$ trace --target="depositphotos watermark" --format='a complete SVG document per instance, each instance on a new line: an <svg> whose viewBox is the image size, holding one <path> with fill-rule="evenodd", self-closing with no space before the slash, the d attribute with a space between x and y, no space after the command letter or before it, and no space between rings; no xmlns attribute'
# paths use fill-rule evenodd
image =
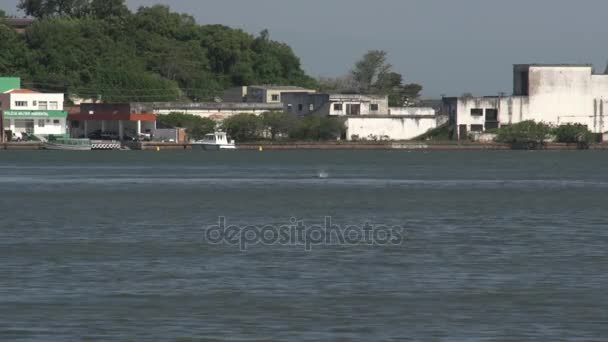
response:
<svg viewBox="0 0 608 342"><path fill-rule="evenodd" d="M256 226L252 225L245 226L229 225L226 217L218 217L218 224L205 228L205 239L207 243L214 245L226 244L239 247L241 251L246 251L250 246L265 245L301 246L310 251L316 246L357 246L361 245L378 246L396 246L404 243L404 228L399 226L374 225L368 222L360 226L356 225L341 226L332 223L332 217L325 217L324 224L318 225L308 225L302 220L291 218L289 224L279 226L273 225Z"/></svg>

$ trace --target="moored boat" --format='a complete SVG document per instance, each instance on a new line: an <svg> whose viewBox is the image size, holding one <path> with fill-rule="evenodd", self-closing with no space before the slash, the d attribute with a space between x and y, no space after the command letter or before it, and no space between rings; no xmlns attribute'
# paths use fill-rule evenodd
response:
<svg viewBox="0 0 608 342"><path fill-rule="evenodd" d="M202 139L204 140L195 141L192 145L193 148L199 148L205 150L213 151L224 150L232 150L236 149L235 140L229 140L225 132L215 132L217 133L208 134Z"/></svg>
<svg viewBox="0 0 608 342"><path fill-rule="evenodd" d="M76 139L62 138L60 139L56 139L48 141L44 143L44 148L48 150L63 150L84 151L88 151L92 150L92 145L90 139Z"/></svg>

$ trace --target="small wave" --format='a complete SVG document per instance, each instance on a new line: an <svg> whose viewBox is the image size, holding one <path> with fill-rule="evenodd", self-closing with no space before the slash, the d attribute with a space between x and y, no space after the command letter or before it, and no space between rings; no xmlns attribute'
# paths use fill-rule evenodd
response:
<svg viewBox="0 0 608 342"><path fill-rule="evenodd" d="M104 177L42 176L0 176L0 183L7 184L14 184L59 185L70 184L77 185L81 184L102 185L122 184L145 185L151 184L158 185L196 185L233 186L245 185L250 186L271 184L288 186L293 185L309 185L363 187L373 187L392 186L412 188L463 188L482 189L517 188L608 188L608 181L558 180L472 180L454 179L440 180L361 178L329 178L329 174L324 175L320 173L317 178L260 177L256 178L214 177L165 177L161 176L155 177L136 177L130 176L122 177L116 176Z"/></svg>

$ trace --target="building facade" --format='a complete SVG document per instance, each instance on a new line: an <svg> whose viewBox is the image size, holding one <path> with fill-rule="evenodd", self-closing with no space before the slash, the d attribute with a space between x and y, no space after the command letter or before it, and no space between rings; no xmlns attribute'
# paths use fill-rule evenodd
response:
<svg viewBox="0 0 608 342"><path fill-rule="evenodd" d="M325 94L321 93L317 94L301 93L283 93L283 110L288 113L292 113L299 116L316 115L326 116L385 115L389 115L388 96L365 95L353 94Z"/></svg>
<svg viewBox="0 0 608 342"><path fill-rule="evenodd" d="M57 135L65 135L67 132L67 112L63 109L64 94L53 94L41 93L25 89L13 89L0 94L0 107L2 111L2 130L5 140L10 140L13 136L23 134L40 136ZM10 131L10 135L5 134Z"/></svg>
<svg viewBox="0 0 608 342"><path fill-rule="evenodd" d="M284 86L262 85L256 86L242 86L230 88L223 92L222 101L225 103L238 103L240 102L255 103L277 104L282 102L282 93L302 93L307 94L312 93L316 93L316 90L308 89L295 86Z"/></svg>
<svg viewBox="0 0 608 342"><path fill-rule="evenodd" d="M465 140L471 132L482 132L487 130L528 120L532 120L553 125L574 124L586 125L593 133L605 133L608 129L608 106L608 75L594 75L592 65L548 65L527 64L523 65L515 65L513 69L513 96L467 97L447 97L443 99L442 112L449 117L454 130L454 137Z"/></svg>
<svg viewBox="0 0 608 342"><path fill-rule="evenodd" d="M112 104L82 103L78 112L70 113L68 117L70 125L70 133L73 138L91 138L95 140L118 140L123 141L128 138L128 140L140 140L153 138L156 128L156 115L150 113L140 112L132 108L130 104Z"/></svg>
<svg viewBox="0 0 608 342"><path fill-rule="evenodd" d="M351 141L363 140L364 141L397 141L410 140L421 136L437 127L441 124L439 116L434 115L392 115L388 116L350 116L346 118L347 139Z"/></svg>

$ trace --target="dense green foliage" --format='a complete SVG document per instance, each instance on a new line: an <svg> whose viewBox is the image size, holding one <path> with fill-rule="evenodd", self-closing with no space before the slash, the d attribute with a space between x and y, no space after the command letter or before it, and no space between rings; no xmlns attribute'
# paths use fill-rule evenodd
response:
<svg viewBox="0 0 608 342"><path fill-rule="evenodd" d="M342 137L346 130L343 122L340 118L314 116L300 117L287 113L275 112L273 113L266 113L261 116L257 116L250 114L240 114L224 120L222 127L228 134L232 138L239 142L243 142L264 140L268 139L273 140L290 140L313 141L335 140Z"/></svg>
<svg viewBox="0 0 608 342"><path fill-rule="evenodd" d="M142 7L132 14L121 0L21 0L19 7L37 19L24 35L18 35L0 22L0 74L4 76L20 76L25 86L43 91L59 91L83 98L99 98L111 102L143 101L212 100L224 89L235 85L274 84L296 85L314 87L317 83L304 73L297 58L289 46L269 39L268 31L263 31L257 38L240 30L218 25L199 26L191 16L172 12L165 6Z"/></svg>
<svg viewBox="0 0 608 342"><path fill-rule="evenodd" d="M165 126L174 127L185 128L189 139L197 140L201 140L206 134L214 132L216 124L213 120L190 114L174 113L169 113L171 114L158 116L158 123Z"/></svg>
<svg viewBox="0 0 608 342"><path fill-rule="evenodd" d="M355 65L350 74L346 76L334 79L323 79L319 80L322 90L327 91L349 93L376 94L389 95L389 105L393 107L407 106L413 104L418 99L423 88L421 85L413 83L409 84L404 84L404 80L402 75L394 71L392 65L388 63L388 55L386 51L378 50L371 50L366 53Z"/></svg>
<svg viewBox="0 0 608 342"><path fill-rule="evenodd" d="M497 137L495 141L510 144L514 147L521 148L539 148L543 146L548 136L552 130L550 126L542 122L538 123L531 120L529 121L525 121L508 126L504 126L496 130Z"/></svg>
<svg viewBox="0 0 608 342"><path fill-rule="evenodd" d="M594 137L592 133L588 130L587 126L579 124L568 124L566 125L562 125L554 129L553 133L556 137L556 142L567 143L576 143L586 145L594 141Z"/></svg>

